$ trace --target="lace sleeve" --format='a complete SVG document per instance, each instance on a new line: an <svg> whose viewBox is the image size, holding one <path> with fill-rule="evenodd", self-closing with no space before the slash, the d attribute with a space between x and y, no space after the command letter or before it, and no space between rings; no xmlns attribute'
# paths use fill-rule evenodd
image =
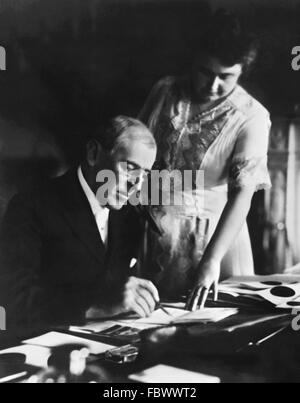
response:
<svg viewBox="0 0 300 403"><path fill-rule="evenodd" d="M252 188L256 191L263 189L267 189L271 187L271 182L268 170L267 163L267 155L262 157L254 157L250 159L244 159L240 158L234 159L230 167L229 174L229 191L246 188Z"/></svg>
<svg viewBox="0 0 300 403"><path fill-rule="evenodd" d="M229 190L245 188L252 188L254 192L263 189L271 188L271 182L268 167L268 152L269 138L271 123L269 116L266 110L259 108L248 118L245 121L239 132L229 170L229 176L228 180L229 186Z"/></svg>

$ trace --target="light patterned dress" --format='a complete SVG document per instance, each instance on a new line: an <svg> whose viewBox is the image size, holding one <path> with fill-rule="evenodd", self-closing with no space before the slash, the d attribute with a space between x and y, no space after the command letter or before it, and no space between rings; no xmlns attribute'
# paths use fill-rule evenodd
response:
<svg viewBox="0 0 300 403"><path fill-rule="evenodd" d="M228 194L232 189L253 186L257 190L267 188L271 185L267 165L267 157L270 127L270 120L268 111L241 87L237 86L231 94L218 106L196 116L191 117L191 104L185 93L185 78L168 77L160 81L153 89L139 117L142 121L146 123L155 136L159 148L155 169L204 171L204 187L198 188L195 183L191 189L185 190L185 196L197 202L182 206L151 206L151 212L161 232L161 236L149 229L147 235L143 273L155 282L164 297L176 297L187 292L193 285L197 267L207 244L215 230L228 199ZM221 279L233 275L252 275L254 270L252 250L246 222L221 263ZM205 203L197 203L202 195Z"/></svg>

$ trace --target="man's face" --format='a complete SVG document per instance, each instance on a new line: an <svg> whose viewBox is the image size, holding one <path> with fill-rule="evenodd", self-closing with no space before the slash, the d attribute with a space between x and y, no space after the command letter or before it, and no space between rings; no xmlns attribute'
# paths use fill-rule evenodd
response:
<svg viewBox="0 0 300 403"><path fill-rule="evenodd" d="M150 173L156 158L156 149L138 140L128 140L128 142L122 147L117 150L111 157L111 164L116 180L108 189L107 203L107 207L111 209L118 210L122 208L126 204L133 193L140 192L144 181L148 174ZM142 130L135 128L130 128L127 130Z"/></svg>
<svg viewBox="0 0 300 403"><path fill-rule="evenodd" d="M193 97L196 102L205 103L215 102L229 95L233 90L237 84L242 72L242 64L236 64L232 66L223 66L218 59L207 56L202 56L193 64L192 81L192 87Z"/></svg>

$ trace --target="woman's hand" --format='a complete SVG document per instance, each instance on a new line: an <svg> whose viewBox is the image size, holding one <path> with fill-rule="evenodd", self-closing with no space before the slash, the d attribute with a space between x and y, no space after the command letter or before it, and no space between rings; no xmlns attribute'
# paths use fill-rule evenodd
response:
<svg viewBox="0 0 300 403"><path fill-rule="evenodd" d="M220 276L220 261L213 259L205 259L200 262L199 268L199 274L194 288L188 297L186 308L191 311L195 311L199 305L201 310L204 306L206 301L209 293L212 289L214 296L215 302L218 298L218 284Z"/></svg>

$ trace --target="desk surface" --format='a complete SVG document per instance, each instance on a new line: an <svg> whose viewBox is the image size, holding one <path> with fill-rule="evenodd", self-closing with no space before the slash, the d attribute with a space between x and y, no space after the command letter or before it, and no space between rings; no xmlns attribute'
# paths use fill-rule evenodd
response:
<svg viewBox="0 0 300 403"><path fill-rule="evenodd" d="M222 382L300 382L300 335L292 329L290 325L292 319L289 315L264 324L254 325L231 332L223 332L224 327L233 326L254 320L259 317L264 318L264 314L244 313L227 319L217 324L206 325L180 326L174 331L174 327L168 335L168 327L160 331L149 330L142 333L142 338L140 355L135 363L123 365L107 362L101 357L95 364L103 369L108 375L108 382L128 382L128 375L159 363L166 364L219 377ZM254 345L257 341L265 339L262 344ZM278 331L278 333L268 340L268 336ZM103 338L103 342L108 342L107 338ZM94 338L89 336L83 336L90 339ZM7 348L7 339L5 345Z"/></svg>

